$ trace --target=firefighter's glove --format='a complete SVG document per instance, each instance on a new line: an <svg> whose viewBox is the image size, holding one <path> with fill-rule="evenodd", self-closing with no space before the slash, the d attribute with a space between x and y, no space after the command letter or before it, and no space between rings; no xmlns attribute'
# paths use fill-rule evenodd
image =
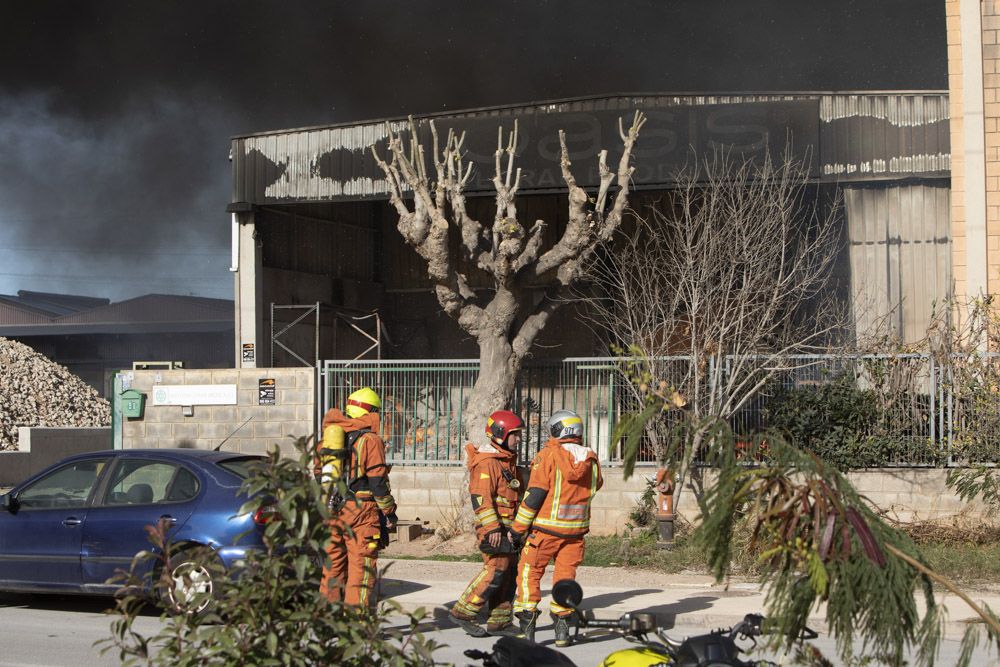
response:
<svg viewBox="0 0 1000 667"><path fill-rule="evenodd" d="M526 539L526 534L520 533L514 530L509 530L509 539L515 551L520 551L523 549Z"/></svg>
<svg viewBox="0 0 1000 667"><path fill-rule="evenodd" d="M398 522L398 518L395 512L390 513L385 515L386 528L390 530L396 527Z"/></svg>
<svg viewBox="0 0 1000 667"><path fill-rule="evenodd" d="M493 550L493 553L496 553L500 546L502 537L503 535L502 530L497 529L491 532L486 536L485 540Z"/></svg>

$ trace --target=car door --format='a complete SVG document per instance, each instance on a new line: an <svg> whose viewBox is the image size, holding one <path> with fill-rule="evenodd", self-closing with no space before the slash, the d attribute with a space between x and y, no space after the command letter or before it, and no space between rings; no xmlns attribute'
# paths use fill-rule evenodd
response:
<svg viewBox="0 0 1000 667"><path fill-rule="evenodd" d="M54 589L78 588L81 583L81 568L80 555L83 532L88 510L88 503L110 458L106 456L77 460L58 467L14 491L15 500L11 511L0 511L0 586L7 588Z"/></svg>
<svg viewBox="0 0 1000 667"><path fill-rule="evenodd" d="M202 482L194 472L177 461L143 457L119 457L89 512L82 539L82 575L84 585L89 589L116 588L117 584L108 584L109 579L129 570L133 559L140 551L153 549L146 528L163 520L169 525L168 540L189 519L202 493ZM148 572L152 562L140 563L136 571L140 576Z"/></svg>

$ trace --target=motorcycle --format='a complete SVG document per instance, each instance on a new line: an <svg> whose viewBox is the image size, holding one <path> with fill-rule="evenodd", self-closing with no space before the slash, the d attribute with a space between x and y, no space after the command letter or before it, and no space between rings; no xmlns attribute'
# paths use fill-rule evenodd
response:
<svg viewBox="0 0 1000 667"><path fill-rule="evenodd" d="M742 660L739 656L744 652L736 642L749 640L752 644L750 650L757 645L755 639L763 634L764 617L758 614L747 614L742 621L727 629L721 629L677 641L658 628L655 615L641 612L629 612L613 620L587 619L579 609L583 596L582 588L574 580L562 580L555 584L552 592L553 598L559 605L572 609L576 622L576 630L604 628L621 633L624 637L641 646L612 652L601 663L601 667L762 667L776 664L770 661ZM520 638L504 636L497 640L490 652L469 649L464 652L467 657L481 661L482 667L578 667L568 657L557 651ZM808 628L802 639L813 639L817 634Z"/></svg>

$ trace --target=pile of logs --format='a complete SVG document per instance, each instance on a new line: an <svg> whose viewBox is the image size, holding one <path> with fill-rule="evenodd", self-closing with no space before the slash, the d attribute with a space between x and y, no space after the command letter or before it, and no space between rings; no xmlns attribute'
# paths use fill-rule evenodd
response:
<svg viewBox="0 0 1000 667"><path fill-rule="evenodd" d="M17 449L17 426L80 427L109 426L111 421L110 403L99 396L98 392L65 368L53 362L26 345L0 337L0 450Z"/></svg>

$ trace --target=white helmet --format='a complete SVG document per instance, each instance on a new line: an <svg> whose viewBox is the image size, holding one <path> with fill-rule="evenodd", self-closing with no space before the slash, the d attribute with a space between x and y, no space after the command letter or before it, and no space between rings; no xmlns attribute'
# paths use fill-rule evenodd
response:
<svg viewBox="0 0 1000 667"><path fill-rule="evenodd" d="M558 410L551 415L547 422L547 427L551 436L555 438L573 438L582 439L583 433L583 425L582 420L578 414L569 410Z"/></svg>

